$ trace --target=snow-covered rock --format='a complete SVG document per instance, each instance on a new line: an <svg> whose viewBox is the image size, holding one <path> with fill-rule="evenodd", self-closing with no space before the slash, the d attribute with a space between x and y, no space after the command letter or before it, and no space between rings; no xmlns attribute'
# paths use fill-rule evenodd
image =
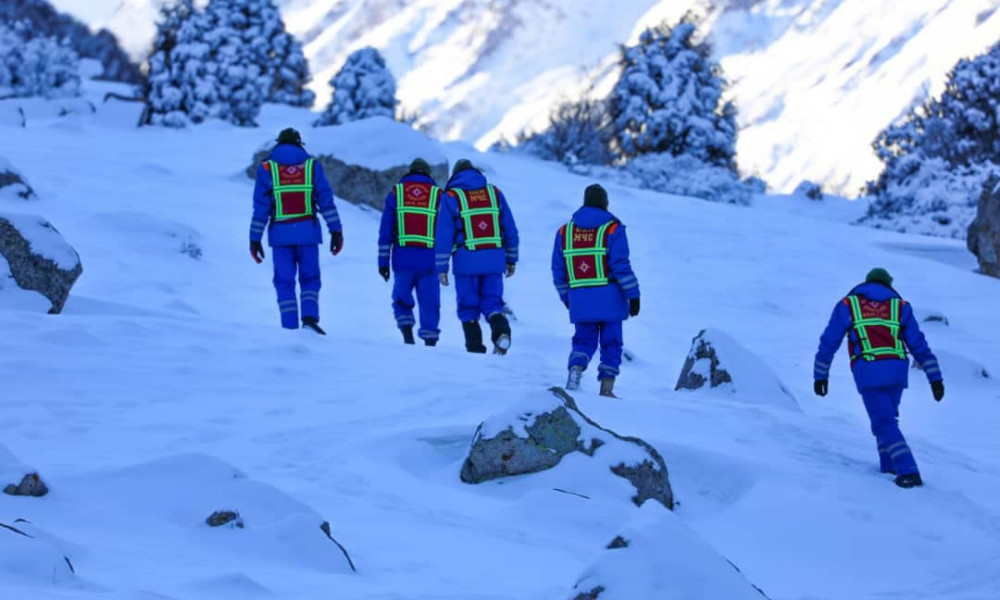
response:
<svg viewBox="0 0 1000 600"><path fill-rule="evenodd" d="M20 289L38 292L52 303L47 312L57 315L62 309L73 285L83 270L78 254L50 223L40 216L5 213L0 213L0 266L0 293L5 291L7 284L3 279L5 262L10 276ZM6 304L5 294L0 294L0 305Z"/></svg>
<svg viewBox="0 0 1000 600"><path fill-rule="evenodd" d="M6 583L37 584L48 586L70 582L75 578L73 566L69 559L55 546L48 540L30 533L27 526L21 522L16 521L11 523L0 522L0 579Z"/></svg>
<svg viewBox="0 0 1000 600"><path fill-rule="evenodd" d="M367 205L381 210L386 195L407 171L412 160L419 157L425 159L431 166L435 180L442 186L448 180L448 160L439 145L422 133L405 124L383 117L377 117L330 127L317 127L302 132L306 148L322 165L336 197L357 204ZM257 168L275 146L271 141L259 148L246 172L249 177L254 178Z"/></svg>
<svg viewBox="0 0 1000 600"><path fill-rule="evenodd" d="M995 277L1000 277L1000 178L993 176L986 181L979 199L976 217L968 229L967 244L970 251L976 255L982 272Z"/></svg>
<svg viewBox="0 0 1000 600"><path fill-rule="evenodd" d="M30 199L35 195L33 190L28 183L24 176L14 168L14 166L2 157L0 157L0 199L12 197L22 199Z"/></svg>
<svg viewBox="0 0 1000 600"><path fill-rule="evenodd" d="M700 332L694 339L674 390L722 390L746 403L799 410L797 401L771 368L762 360L725 333L718 330L707 329Z"/></svg>
<svg viewBox="0 0 1000 600"><path fill-rule="evenodd" d="M592 565L585 570L568 596L570 600L629 600L646 599L671 600L766 600L762 591L751 584L737 568L681 522L674 514L654 507L642 508L639 518L613 539Z"/></svg>
<svg viewBox="0 0 1000 600"><path fill-rule="evenodd" d="M657 450L639 438L622 436L600 426L581 412L573 398L560 388L552 388L549 394L532 398L523 405L491 417L479 425L461 472L461 480L467 483L477 483L510 476L534 473L555 467L569 454L580 453L607 467L612 473L629 481L635 489L631 500L640 507L647 499L655 499L668 508L673 508L673 497L665 462Z"/></svg>
<svg viewBox="0 0 1000 600"><path fill-rule="evenodd" d="M23 496L38 497L45 496L49 491L47 486L41 478L38 473L32 472L24 475L17 484L11 483L6 485L3 489L3 493L15 496Z"/></svg>

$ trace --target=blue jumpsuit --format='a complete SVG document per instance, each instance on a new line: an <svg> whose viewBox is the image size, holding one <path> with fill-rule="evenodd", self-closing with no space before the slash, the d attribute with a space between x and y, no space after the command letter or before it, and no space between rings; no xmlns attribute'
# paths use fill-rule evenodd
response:
<svg viewBox="0 0 1000 600"><path fill-rule="evenodd" d="M552 257L552 269L553 281L561 300L569 304L570 319L576 330L569 359L569 368L576 366L586 369L599 345L601 350L598 379L613 379L618 376L623 354L623 321L628 318L629 300L640 297L639 283L632 270L625 227L620 223L607 239L609 278L608 285L570 289L567 267L563 252L564 236L562 228L557 232ZM616 218L608 211L595 207L583 207L572 216L574 226L587 229L596 229Z"/></svg>
<svg viewBox="0 0 1000 600"><path fill-rule="evenodd" d="M463 322L478 322L480 315L487 319L503 312L503 279L507 264L515 265L518 259L518 231L512 214L503 193L497 190L498 201L500 205L500 219L502 248L485 248L472 251L464 247L465 235L458 200L454 194L446 194L442 196L437 224L436 243L436 265L438 274L447 274L450 260L454 256L453 270L457 297L459 319ZM488 182L482 173L474 169L467 169L454 174L448 182L448 190L457 188L467 191L486 188Z"/></svg>
<svg viewBox="0 0 1000 600"><path fill-rule="evenodd" d="M858 360L851 366L856 386L862 396L879 452L881 472L901 475L916 474L918 469L915 459L898 426L898 411L903 392L908 385L909 359L891 359L872 361ZM853 355L858 353L858 335L854 328L851 310L847 304L840 302L835 308L828 325L821 337L814 367L814 380L828 380L833 357L847 334ZM900 338L923 369L930 382L941 381L942 375L938 362L919 327L909 303L902 305L900 312ZM883 302L900 297L893 289L881 283L869 282L857 286L849 295L859 295L871 300Z"/></svg>
<svg viewBox="0 0 1000 600"><path fill-rule="evenodd" d="M392 297L394 315L399 328L415 326L414 307L419 304L420 327L417 335L424 340L437 340L440 334L440 287L435 265L435 248L407 247L400 246L398 239L397 199L395 190L387 195L380 225L378 267L393 267L394 283ZM421 174L411 173L401 179L402 183L414 182L436 185L432 178ZM443 189L439 197L439 204L445 197ZM413 295L416 290L416 304Z"/></svg>
<svg viewBox="0 0 1000 600"><path fill-rule="evenodd" d="M250 230L250 241L260 241L266 228L274 266L273 284L276 290L282 328L298 329L300 301L296 296L296 274L301 290L301 316L319 319L319 293L321 286L319 246L322 242L322 232L317 219L282 223L274 222L275 204L271 174L261 164L257 171L254 194L253 215ZM325 221L329 232L341 231L341 225L335 204L332 190L320 162L315 162L313 176L313 193L314 205ZM282 165L295 165L304 163L310 156L302 147L289 144L278 144L267 159Z"/></svg>

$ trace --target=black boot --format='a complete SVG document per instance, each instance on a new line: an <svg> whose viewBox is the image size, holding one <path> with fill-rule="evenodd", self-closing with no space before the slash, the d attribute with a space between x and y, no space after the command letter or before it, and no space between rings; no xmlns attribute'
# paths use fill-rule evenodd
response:
<svg viewBox="0 0 1000 600"><path fill-rule="evenodd" d="M902 488L908 488L919 487L923 485L922 479L918 472L913 474L908 474L900 475L895 478L895 484Z"/></svg>
<svg viewBox="0 0 1000 600"><path fill-rule="evenodd" d="M478 321L462 322L463 331L465 338L467 351L471 353L486 353L486 348L483 343L481 326Z"/></svg>
<svg viewBox="0 0 1000 600"><path fill-rule="evenodd" d="M400 328L405 344L410 345L415 344L415 340L413 330L413 326L401 326Z"/></svg>
<svg viewBox="0 0 1000 600"><path fill-rule="evenodd" d="M311 330L320 335L326 335L326 333L318 324L318 320L313 317L303 317L302 321L303 325L303 328L307 328Z"/></svg>
<svg viewBox="0 0 1000 600"><path fill-rule="evenodd" d="M511 344L511 329L507 317L501 313L491 315L489 322L491 329L491 338L494 345L494 353L502 355L506 354Z"/></svg>
<svg viewBox="0 0 1000 600"><path fill-rule="evenodd" d="M425 338L424 341L425 346L432 347L436 346L438 341L437 339L429 339Z"/></svg>

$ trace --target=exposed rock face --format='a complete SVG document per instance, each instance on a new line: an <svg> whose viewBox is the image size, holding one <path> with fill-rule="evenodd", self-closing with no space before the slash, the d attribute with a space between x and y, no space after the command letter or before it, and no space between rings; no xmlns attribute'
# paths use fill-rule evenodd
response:
<svg viewBox="0 0 1000 600"><path fill-rule="evenodd" d="M701 331L693 340L690 350L674 390L689 390L693 391L716 390L729 393L736 399L742 402L794 410L800 410L796 399L765 361L721 331L708 329Z"/></svg>
<svg viewBox="0 0 1000 600"><path fill-rule="evenodd" d="M469 454L461 469L461 480L467 483L478 483L504 477L534 473L556 467L565 456L578 452L606 465L610 472L629 481L635 490L632 500L638 506L652 498L669 508L673 508L673 497L665 462L656 449L638 438L621 436L600 426L582 413L571 396L560 388L551 388L551 395L531 402L523 408L486 419L477 430Z"/></svg>
<svg viewBox="0 0 1000 600"><path fill-rule="evenodd" d="M10 275L21 289L39 292L51 302L50 314L57 314L62 310L72 287L83 271L78 254L49 222L38 216L0 213L0 256L8 263Z"/></svg>
<svg viewBox="0 0 1000 600"><path fill-rule="evenodd" d="M19 496L41 497L46 495L49 491L46 485L37 473L29 473L24 475L19 484L9 484L4 487L3 492L8 495Z"/></svg>
<svg viewBox="0 0 1000 600"><path fill-rule="evenodd" d="M967 245L969 249L978 259L981 271L988 275L1000 278L1000 178L991 175L984 185L978 205L977 216L968 229L967 240Z"/></svg>
<svg viewBox="0 0 1000 600"><path fill-rule="evenodd" d="M7 196L23 199L31 199L36 195L22 174L18 171L8 162L0 157L0 198Z"/></svg>
<svg viewBox="0 0 1000 600"><path fill-rule="evenodd" d="M223 510L214 512L206 519L206 523L211 527L219 527L227 525L233 528L244 528L244 523L238 511Z"/></svg>

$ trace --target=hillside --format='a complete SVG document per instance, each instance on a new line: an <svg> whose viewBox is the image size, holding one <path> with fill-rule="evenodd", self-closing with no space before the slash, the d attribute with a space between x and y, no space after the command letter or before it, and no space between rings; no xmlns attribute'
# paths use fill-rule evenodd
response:
<svg viewBox="0 0 1000 600"><path fill-rule="evenodd" d="M381 48L398 80L401 101L437 138L469 141L484 149L502 136L510 138L526 127L542 127L551 105L563 97L576 95L596 80L604 90L618 44L634 39L641 29L665 19L672 22L691 9L703 13L718 56L733 84L731 92L741 111L740 167L745 173L762 175L776 191L790 191L804 178L824 183L829 189L852 197L880 168L868 147L879 131L913 104L941 90L947 72L959 58L979 54L1000 38L999 0L917 0L890 3L861 0L643 0L574 2L570 0L372 0L362 3L347 1L281 0L288 27L305 42L321 103L330 95L326 83L352 50L367 44ZM55 4L81 14L93 24L110 27L136 56L145 51L152 34L158 0L56 0Z"/></svg>
<svg viewBox="0 0 1000 600"><path fill-rule="evenodd" d="M30 571L31 558L0 548L0 597L209 599L346 597L509 600L568 598L573 583L621 528L668 518L659 505L636 509L613 484L571 464L498 484L464 485L457 474L478 423L563 382L571 328L549 280L552 235L574 210L588 181L526 158L476 153L463 143L441 145L451 161L470 154L508 195L522 233L521 266L504 295L516 313L513 350L504 358L464 353L451 289L444 290L442 346L403 347L392 322L388 288L376 275L376 213L341 203L347 247L339 257L323 256L322 310L328 338L278 329L269 265L254 265L246 251L251 183L241 174L255 149L286 123L308 124L310 114L268 107L258 131L213 124L182 131L107 127L92 117L69 117L3 130L0 150L33 182L39 200L2 199L0 211L44 213L79 251L86 268L62 316L0 307L0 446L41 471L54 492L40 501L0 495L0 522L28 519L34 532L72 560L75 576ZM626 324L627 345L636 357L619 378L620 401L601 399L589 372L578 402L600 425L647 440L665 456L677 501L676 519L775 600L987 599L1000 595L999 439L1000 385L982 372L1000 373L1000 351L987 332L1000 330L1000 317L992 305L999 282L973 273L974 262L959 242L894 234L840 224L851 205L799 203L786 198L759 197L754 208L728 206L609 185L613 211L628 225L634 266L643 290L643 314ZM825 399L811 395L811 367L816 341L834 303L876 263L889 269L921 317L940 310L950 322L923 324L945 372L949 397L936 405L918 371L903 404L903 424L928 486L905 492L877 473L875 445L841 352ZM764 361L796 399L800 410L791 410L736 380L736 392L697 394L672 391L692 337L705 327L723 330ZM200 520L222 507L240 509L247 529L207 530ZM324 518L359 568L351 574L315 526ZM180 251L188 242L201 249L199 258Z"/></svg>

